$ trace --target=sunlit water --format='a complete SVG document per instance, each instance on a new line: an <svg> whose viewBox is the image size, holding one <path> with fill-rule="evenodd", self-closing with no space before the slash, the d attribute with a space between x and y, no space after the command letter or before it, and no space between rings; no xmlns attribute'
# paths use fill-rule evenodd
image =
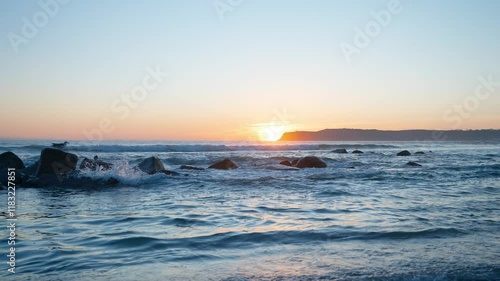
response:
<svg viewBox="0 0 500 281"><path fill-rule="evenodd" d="M296 143L273 146L231 143L107 143L98 145L74 141L67 149L82 158L98 154L100 158L116 163L115 169L108 172L88 172L89 176L97 178L117 177L121 183L113 187L18 188L17 193L18 214L17 271L15 275L7 272L7 232L2 225L2 263L1 280L354 280L500 280L500 147L498 143L443 143L421 142L391 143ZM11 149L29 165L37 160L41 149L49 142L33 141L0 141L0 153ZM276 170L278 163L286 157L298 157L307 155L321 156L328 164L327 169L305 169L298 171ZM158 155L169 169L189 174L188 176L144 175L131 170L142 158ZM200 171L178 170L181 163L204 167L224 158L231 158L241 168L229 171L208 170ZM359 149L366 153L360 155L331 153L334 148ZM397 157L396 153L403 149L425 151L425 155ZM409 161L417 161L422 167L404 166ZM7 202L6 190L2 190L0 202Z"/></svg>

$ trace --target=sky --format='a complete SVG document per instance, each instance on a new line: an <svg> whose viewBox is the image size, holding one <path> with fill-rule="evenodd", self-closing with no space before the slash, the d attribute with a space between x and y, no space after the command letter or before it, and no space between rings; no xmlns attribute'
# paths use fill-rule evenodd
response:
<svg viewBox="0 0 500 281"><path fill-rule="evenodd" d="M379 1L275 0L107 1L87 0L60 1L54 0L28 1L2 0L0 7L0 138L78 139L87 140L275 140L285 131L339 128L381 129L461 129L500 128L500 1L402 0Z"/></svg>

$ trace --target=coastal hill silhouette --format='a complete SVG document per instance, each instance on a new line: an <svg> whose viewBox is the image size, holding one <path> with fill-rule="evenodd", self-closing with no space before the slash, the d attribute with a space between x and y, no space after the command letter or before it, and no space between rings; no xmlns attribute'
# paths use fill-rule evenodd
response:
<svg viewBox="0 0 500 281"><path fill-rule="evenodd" d="M397 130L391 131L387 130L365 129L342 129L326 129L314 132L310 131L285 132L279 141L491 141L500 140L500 130L491 129L471 130Z"/></svg>

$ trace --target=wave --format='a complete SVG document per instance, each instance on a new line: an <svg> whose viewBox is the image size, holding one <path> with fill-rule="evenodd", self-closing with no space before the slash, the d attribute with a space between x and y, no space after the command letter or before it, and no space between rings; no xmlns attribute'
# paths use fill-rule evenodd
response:
<svg viewBox="0 0 500 281"><path fill-rule="evenodd" d="M69 145L65 150L72 152L216 152L239 151L288 151L303 150L307 151L312 150L330 150L339 148L352 149L372 149L397 148L397 146L391 145L365 144L263 144L241 145L213 144L177 144L131 145L123 145L112 144L108 145ZM15 150L41 150L50 146L42 145L29 145L25 146L20 146L12 147L4 146L0 147L0 151Z"/></svg>
<svg viewBox="0 0 500 281"><path fill-rule="evenodd" d="M231 248L251 248L261 244L300 244L312 242L319 242L355 240L396 240L415 239L436 238L453 237L465 234L463 231L453 228L434 228L418 231L367 232L357 231L322 232L316 231L297 231L293 230L287 231L255 232L246 233L234 232L219 233L206 236L202 236L182 238L159 239L161 238L139 236L133 237L120 238L114 240L103 242L102 246L110 247L108 246L123 248L151 248L156 249L189 248L208 250Z"/></svg>

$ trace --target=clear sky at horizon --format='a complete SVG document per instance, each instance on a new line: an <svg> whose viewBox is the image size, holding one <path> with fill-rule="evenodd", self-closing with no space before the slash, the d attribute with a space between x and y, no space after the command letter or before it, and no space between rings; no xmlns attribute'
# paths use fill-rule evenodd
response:
<svg viewBox="0 0 500 281"><path fill-rule="evenodd" d="M236 140L272 139L283 130L318 130L326 128L427 129L457 129L500 128L500 1L400 0L400 13L391 15L391 20L363 47L348 62L340 47L342 42L355 46L356 28L364 29L374 18L371 12L386 10L390 1L310 1L246 0L233 7L220 18L214 6L223 7L232 1L118 1L74 0L62 5L33 36L14 48L11 34L23 37L24 17L33 23L33 16L44 10L40 3L57 3L49 0L33 1L0 1L0 93L0 138L86 139L84 132L100 129L100 123L107 119L109 132L101 133L105 139ZM121 99L130 94L157 66L168 75L142 100L130 106ZM481 99L474 93L481 84L479 77L495 81L483 89Z"/></svg>

